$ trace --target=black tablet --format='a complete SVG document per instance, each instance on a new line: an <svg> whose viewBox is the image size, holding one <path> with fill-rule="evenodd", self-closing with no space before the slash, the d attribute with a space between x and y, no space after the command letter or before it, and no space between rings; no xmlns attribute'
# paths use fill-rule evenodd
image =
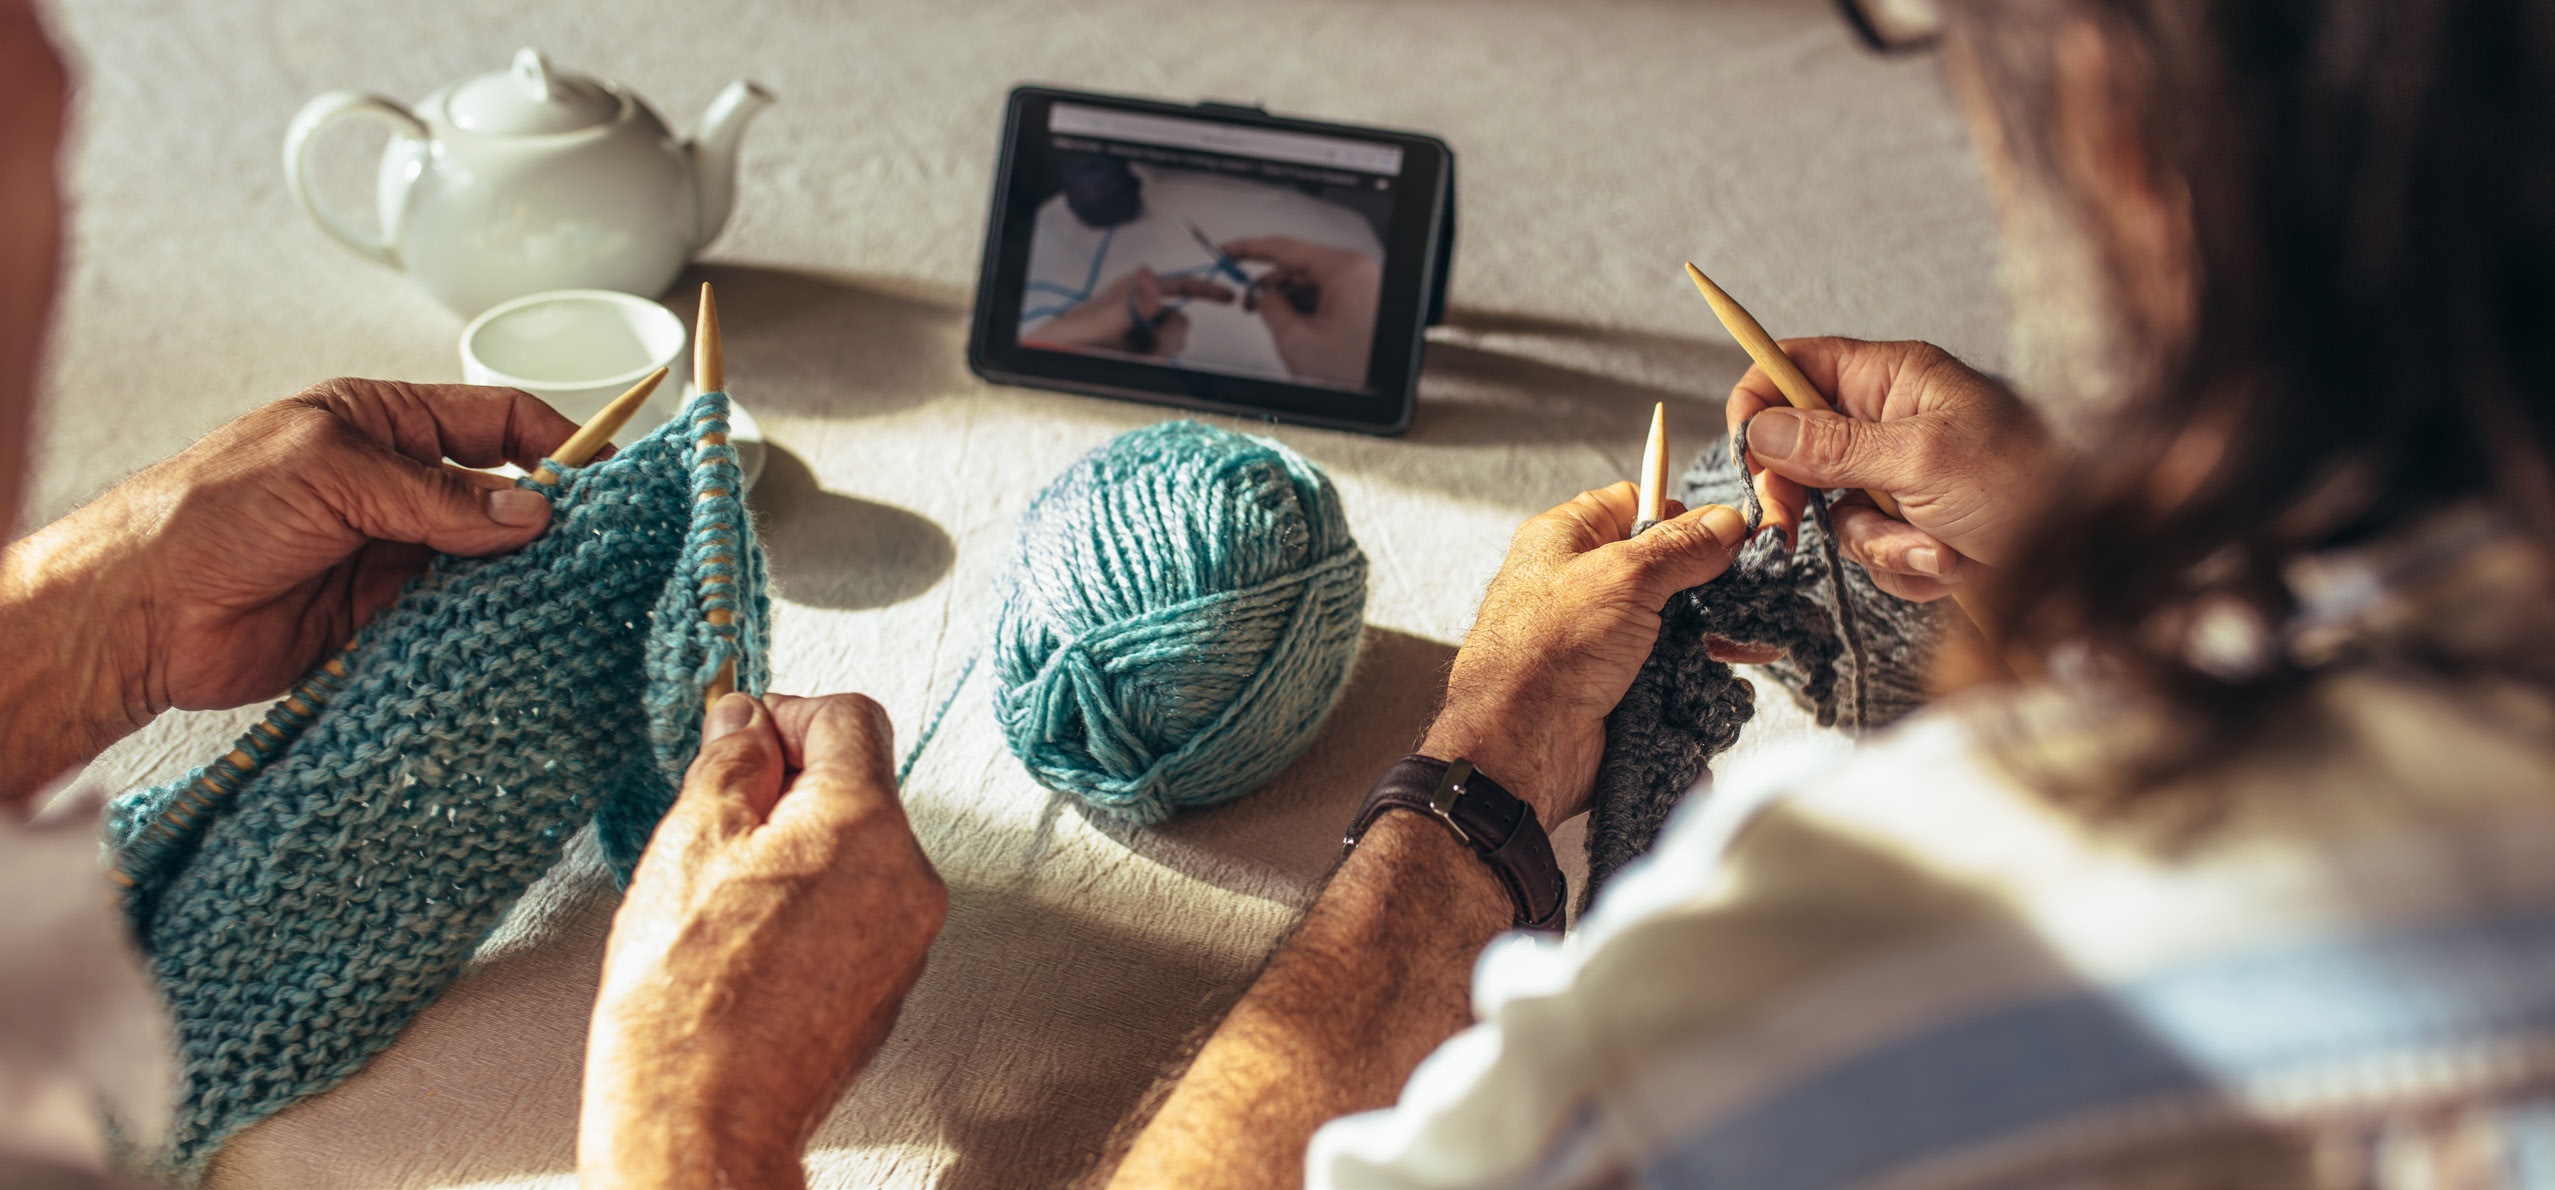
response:
<svg viewBox="0 0 2555 1190"><path fill-rule="evenodd" d="M1427 135L1274 117L1257 109L1212 103L1184 105L1023 85L1010 93L969 347L970 368L990 380L1390 434L1406 428L1412 415L1425 328L1441 317L1453 238L1453 158L1443 141Z"/></svg>

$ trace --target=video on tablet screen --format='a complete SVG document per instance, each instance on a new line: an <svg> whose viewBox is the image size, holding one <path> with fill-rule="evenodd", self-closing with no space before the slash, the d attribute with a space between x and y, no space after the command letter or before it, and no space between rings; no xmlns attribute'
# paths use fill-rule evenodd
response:
<svg viewBox="0 0 2555 1190"><path fill-rule="evenodd" d="M1050 108L1045 148L1051 193L1040 198L1032 232L1019 328L1021 346L1347 389L1365 389L1402 150L1393 145L1057 102Z"/></svg>

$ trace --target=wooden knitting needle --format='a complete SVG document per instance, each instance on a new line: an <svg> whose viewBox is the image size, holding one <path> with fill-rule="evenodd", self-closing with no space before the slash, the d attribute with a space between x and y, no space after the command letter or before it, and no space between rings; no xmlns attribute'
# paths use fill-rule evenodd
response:
<svg viewBox="0 0 2555 1190"><path fill-rule="evenodd" d="M603 447L635 414L669 372L669 368L661 366L609 403L585 423L560 447L550 454L551 459L567 467L581 466ZM532 473L532 480L545 486L556 484L560 477L546 465Z"/></svg>
<svg viewBox="0 0 2555 1190"><path fill-rule="evenodd" d="M1684 265L1689 276L1724 325L1760 368L1767 372L1791 406L1800 409L1832 413L1832 405L1756 320L1690 261ZM1866 494L1882 512L1894 518L1902 517L1896 500L1884 491L1866 489Z"/></svg>
<svg viewBox="0 0 2555 1190"><path fill-rule="evenodd" d="M1833 413L1833 407L1755 318L1689 261L1684 265L1688 276L1713 309L1722 324L1773 381L1794 408ZM1983 617L1966 588L1954 585L1949 593L1974 625L1984 628ZM1865 488L1865 493L1883 514L1904 520L1897 501L1886 492Z"/></svg>
<svg viewBox="0 0 2555 1190"><path fill-rule="evenodd" d="M719 320L711 285L705 281L701 288L695 336L695 375L701 392L724 391L723 354ZM733 658L725 661L706 689L705 702L713 703L736 688ZM713 626L724 626L733 622L733 615L728 609L710 609L706 617ZM724 444L729 440L725 434L708 434L700 439L704 445ZM703 496L724 496L724 488L704 491ZM732 557L713 557L714 562L732 561Z"/></svg>
<svg viewBox="0 0 2555 1190"><path fill-rule="evenodd" d="M1666 518L1668 463L1664 422L1664 402L1654 404L1654 414L1644 451L1639 483L1639 509L1633 533L1637 534L1650 525Z"/></svg>

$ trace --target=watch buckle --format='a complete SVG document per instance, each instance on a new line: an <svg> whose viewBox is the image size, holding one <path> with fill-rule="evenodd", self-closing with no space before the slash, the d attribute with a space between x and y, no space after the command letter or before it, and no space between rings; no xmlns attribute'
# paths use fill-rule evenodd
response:
<svg viewBox="0 0 2555 1190"><path fill-rule="evenodd" d="M1465 792L1464 785L1476 770L1470 761L1460 758L1451 763L1428 802L1431 813L1455 833L1459 841L1470 847L1473 843L1467 831L1451 817L1451 811L1458 798Z"/></svg>

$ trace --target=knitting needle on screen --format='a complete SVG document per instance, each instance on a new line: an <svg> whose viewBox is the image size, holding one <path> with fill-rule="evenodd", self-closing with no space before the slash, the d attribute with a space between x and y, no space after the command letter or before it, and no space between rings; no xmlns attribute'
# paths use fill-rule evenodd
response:
<svg viewBox="0 0 2555 1190"><path fill-rule="evenodd" d="M711 284L704 282L701 289L695 337L695 376L700 392L725 392L722 345L719 319ZM735 689L735 665L732 657L723 662L705 690L705 703L713 703ZM712 608L706 614L707 622L714 626L725 627L733 622L733 613L727 608ZM734 560L733 555L720 555L708 559L710 573L722 573ZM729 439L725 432L701 435L700 442L703 447L725 444ZM728 495L725 489L713 488L702 492L704 499ZM719 543L733 548L734 539L724 539Z"/></svg>
<svg viewBox="0 0 2555 1190"><path fill-rule="evenodd" d="M1252 278L1209 236L1195 222L1183 217L1182 222L1199 245L1213 258L1216 269L1230 278L1247 291L1256 285Z"/></svg>
<svg viewBox="0 0 2555 1190"><path fill-rule="evenodd" d="M1664 403L1656 403L1645 447L1639 481L1638 517L1630 535L1637 536L1666 518L1668 462L1664 422Z"/></svg>
<svg viewBox="0 0 2555 1190"><path fill-rule="evenodd" d="M566 468L581 466L595 455L631 419L669 372L669 368L662 365L596 413L549 457ZM547 486L555 485L561 478L545 464L531 475L534 482Z"/></svg>
<svg viewBox="0 0 2555 1190"><path fill-rule="evenodd" d="M1793 408L1820 412L1834 412L1832 405L1754 317L1704 274L1694 263L1686 262L1685 271L1732 337L1739 342L1759 368L1765 371ZM1984 631L1985 619L1968 591L1957 586L1951 588L1951 597L1973 624ZM1903 519L1899 504L1888 492L1866 489L1865 494L1882 513L1895 519ZM1732 460L1744 469L1745 460Z"/></svg>

